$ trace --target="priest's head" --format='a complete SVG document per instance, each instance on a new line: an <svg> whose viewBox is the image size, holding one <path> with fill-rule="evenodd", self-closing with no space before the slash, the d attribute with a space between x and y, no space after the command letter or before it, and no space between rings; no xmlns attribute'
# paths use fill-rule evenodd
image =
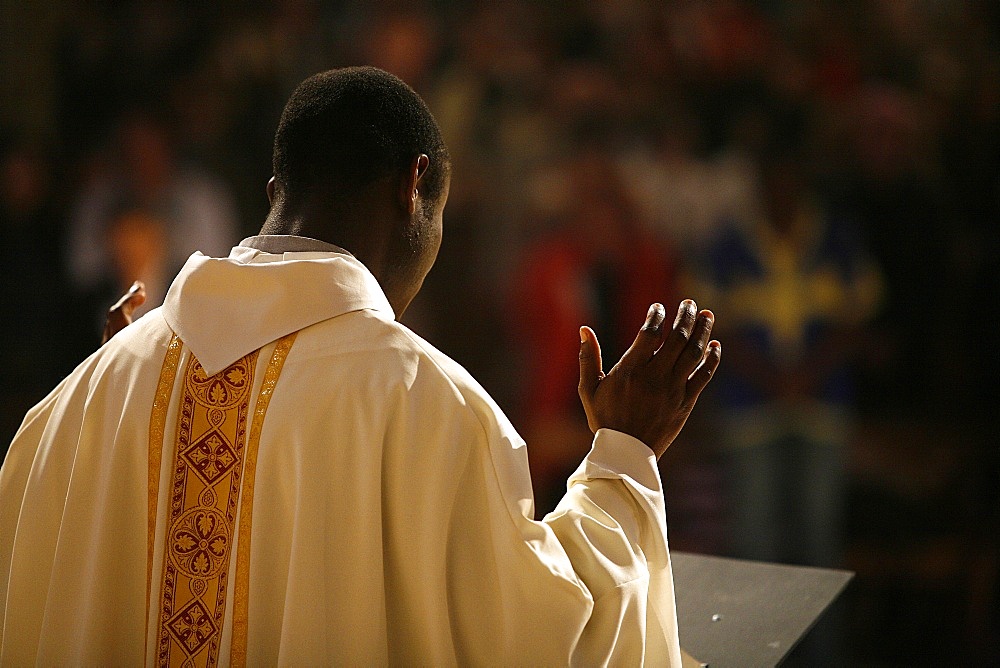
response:
<svg viewBox="0 0 1000 668"><path fill-rule="evenodd" d="M310 77L298 86L284 108L275 136L273 156L273 176L266 188L272 207L261 232L265 234L295 234L316 238L342 247L354 254L378 279L398 317L420 287L437 254L441 240L442 218L450 181L450 159L437 122L419 95L397 77L373 67L353 67L327 71Z"/></svg>

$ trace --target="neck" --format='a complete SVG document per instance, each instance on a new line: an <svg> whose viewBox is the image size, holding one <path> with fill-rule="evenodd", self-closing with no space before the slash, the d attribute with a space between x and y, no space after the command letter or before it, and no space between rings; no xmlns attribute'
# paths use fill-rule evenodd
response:
<svg viewBox="0 0 1000 668"><path fill-rule="evenodd" d="M364 202L355 203L351 207L309 206L291 207L276 199L260 232L265 235L294 235L308 237L332 244L346 250L366 266L379 283L398 318L404 312L416 292L412 284L401 272L391 258L390 237L393 226L392 212L383 207Z"/></svg>
<svg viewBox="0 0 1000 668"><path fill-rule="evenodd" d="M361 199L348 203L327 201L313 198L300 202L291 202L279 197L272 202L272 206L261 230L261 234L275 234L305 236L336 245L347 250L363 261L371 269L376 265L380 264L386 242L387 225L381 223L386 220L386 212L369 199Z"/></svg>

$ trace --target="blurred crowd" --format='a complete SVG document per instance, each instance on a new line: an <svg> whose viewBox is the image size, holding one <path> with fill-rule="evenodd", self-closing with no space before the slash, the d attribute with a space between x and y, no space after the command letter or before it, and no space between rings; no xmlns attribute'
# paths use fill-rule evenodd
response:
<svg viewBox="0 0 1000 668"><path fill-rule="evenodd" d="M958 613L940 627L957 652L976 659L997 653L998 442L991 415L995 411L998 229L1000 214L1000 8L989 0L760 0L418 1L409 3L342 1L216 2L4 3L0 37L0 231L8 247L0 290L0 453L26 410L98 344L105 309L137 278L146 282L150 307L158 304L173 274L191 251L219 254L258 229L266 213L272 132L288 93L304 76L335 66L370 63L398 74L425 98L441 124L455 164L441 257L407 318L410 325L474 372L528 439L539 511L549 509L590 440L576 394L579 324L594 326L609 366L627 347L651 302L692 297L716 313L724 365L680 444L663 458L675 547L859 570L855 615L873 629L893 618L887 602L912 595L917 605ZM956 567L939 554L930 583L893 572L898 588L886 590L873 554L901 555L939 534L955 535ZM912 654L929 621L918 619L853 639L858 655L936 661L942 654Z"/></svg>

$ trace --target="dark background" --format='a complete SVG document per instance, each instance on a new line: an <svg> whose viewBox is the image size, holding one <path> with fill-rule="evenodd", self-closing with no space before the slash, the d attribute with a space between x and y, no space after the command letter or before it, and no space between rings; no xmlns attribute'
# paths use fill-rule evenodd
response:
<svg viewBox="0 0 1000 668"><path fill-rule="evenodd" d="M662 300L677 300L704 270L704 242L729 205L745 217L761 199L758 186L777 157L793 157L800 178L824 210L855 222L866 261L878 278L877 295L852 324L853 352L846 364L854 378L840 565L858 573L836 612L839 661L856 665L984 665L998 662L998 446L996 425L998 218L1000 203L1000 9L992 0L701 1L543 2L363 2L4 2L0 14L0 236L5 250L0 291L0 451L4 451L25 412L97 345L103 309L130 283L142 261L156 255L163 276L176 270L176 260L159 252L172 236L175 213L148 206L168 187L231 244L257 230L266 213L272 134L286 96L304 76L331 67L369 62L398 74L421 94L438 117L454 157L454 175L441 256L407 322L469 369L527 433L545 439L528 398L548 372L532 362L533 338L531 266L547 277L547 240L597 235L597 243L643 259L644 277L664 275ZM662 461L674 548L723 554L727 548L726 479L720 463L719 403L710 388L692 425ZM111 251L86 269L74 268L75 233ZM139 182L149 169L149 189L97 205L106 184ZM574 323L551 334L576 354ZM622 243L608 241L607 226L628 217ZM612 223L588 215L613 200ZM642 316L605 325L634 331ZM656 252L635 251L638 237Z"/></svg>

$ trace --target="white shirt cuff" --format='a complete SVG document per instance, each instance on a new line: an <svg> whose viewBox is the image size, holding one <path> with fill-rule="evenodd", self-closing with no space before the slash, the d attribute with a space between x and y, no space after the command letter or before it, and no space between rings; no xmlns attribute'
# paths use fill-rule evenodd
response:
<svg viewBox="0 0 1000 668"><path fill-rule="evenodd" d="M589 478L627 477L635 481L648 489L658 491L662 489L656 458L652 450L638 439L622 432L609 429L599 429L595 434L591 450L573 478L582 475Z"/></svg>

